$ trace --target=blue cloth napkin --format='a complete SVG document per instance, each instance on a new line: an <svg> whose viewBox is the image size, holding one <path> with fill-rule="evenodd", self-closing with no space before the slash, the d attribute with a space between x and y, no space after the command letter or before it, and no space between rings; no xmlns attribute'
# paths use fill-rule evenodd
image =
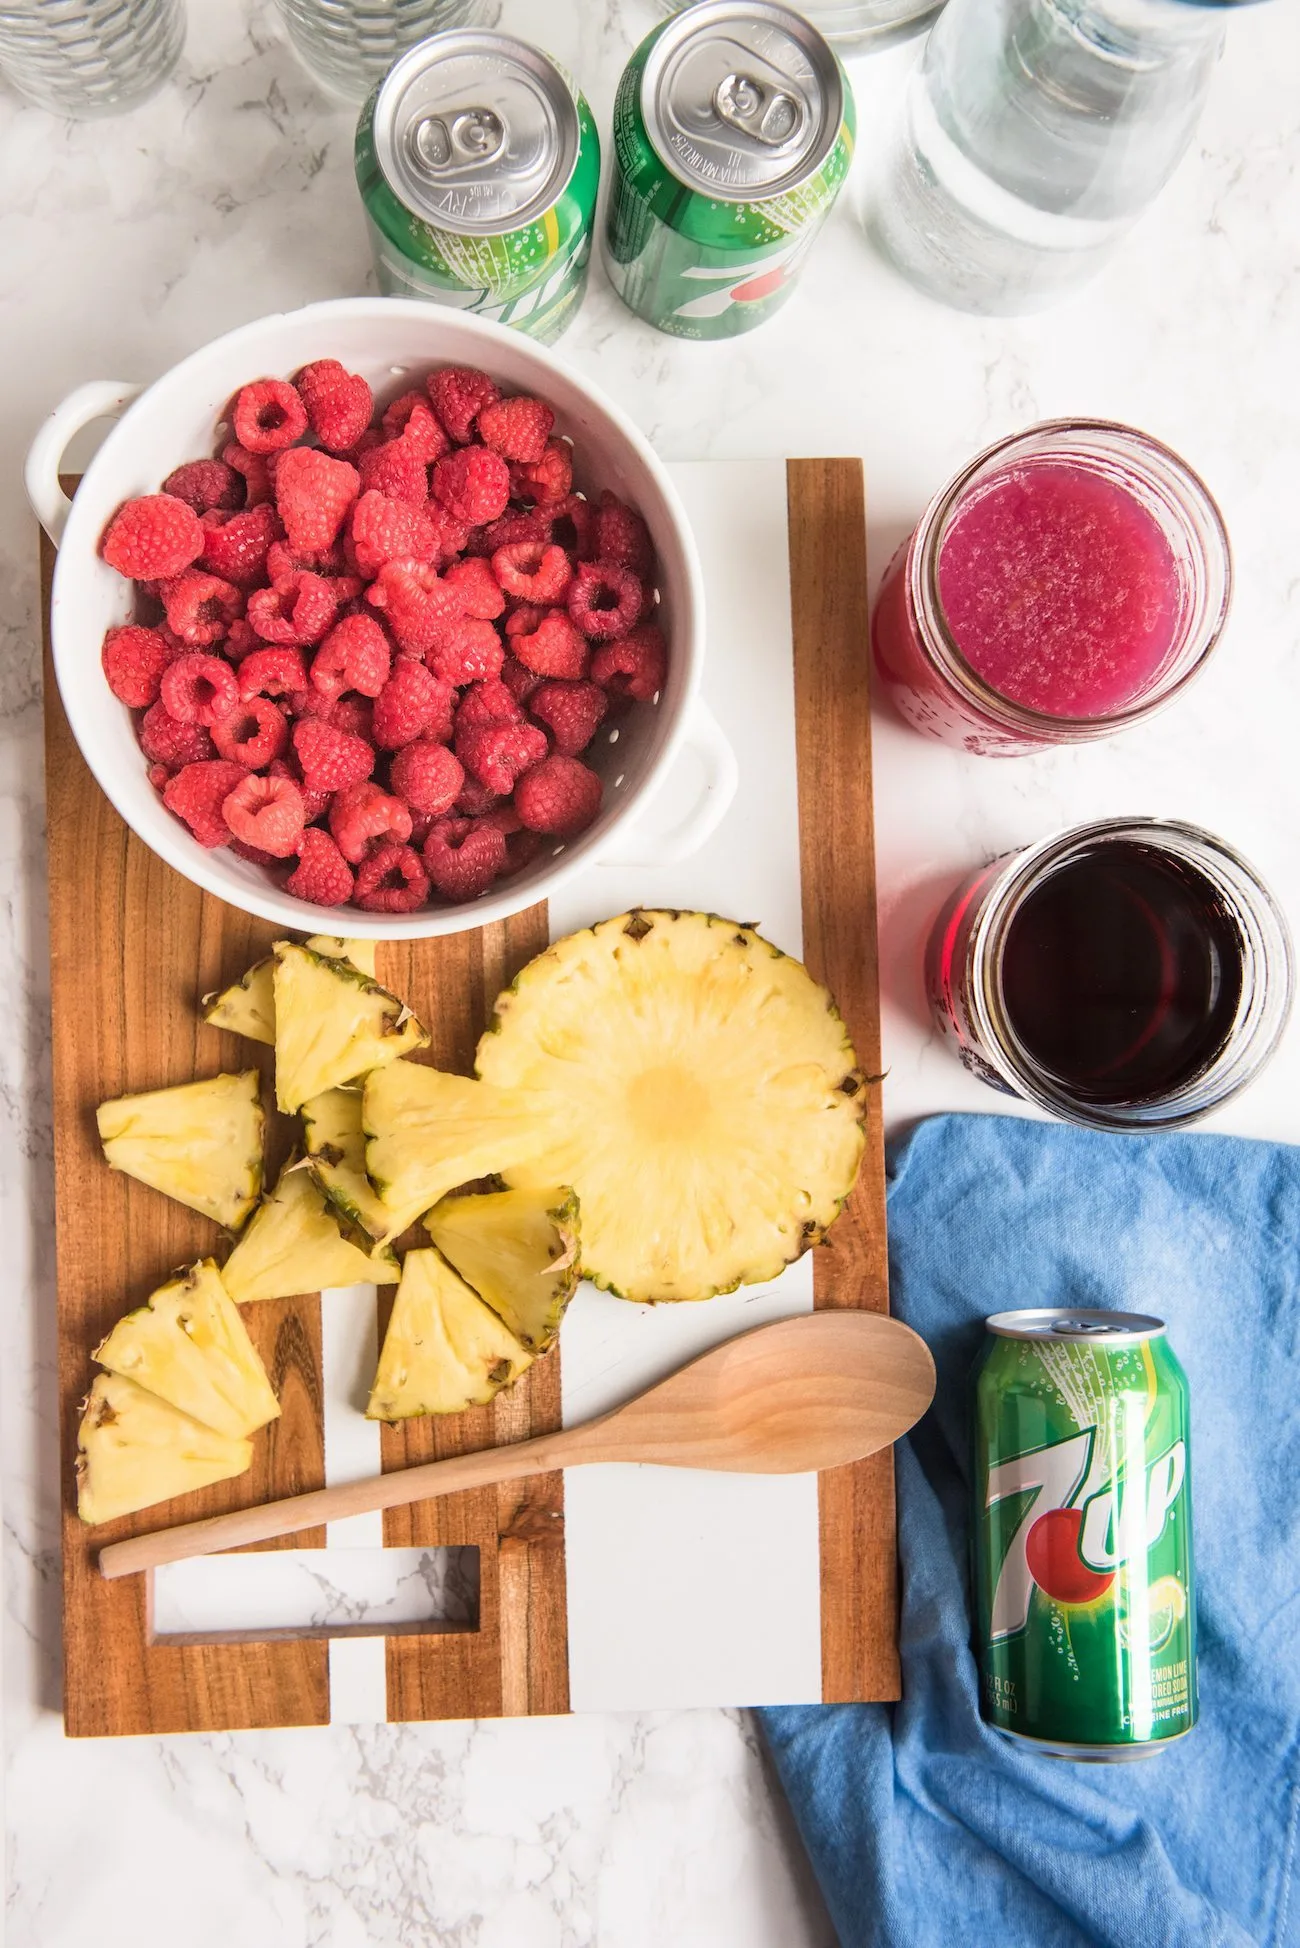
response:
<svg viewBox="0 0 1300 1948"><path fill-rule="evenodd" d="M844 1948L894 1948L1238 1948L1300 1944L1300 1878L1295 1859L1300 1807L1300 1148L1212 1136L1120 1137L995 1116L943 1116L923 1123L891 1152L888 1214L894 1310L930 1343L939 1372L935 1406L897 1451L904 1699L898 1706L779 1707L762 1713L765 1732ZM1160 1315L1190 1380L1201 1712L1199 1727L1160 1756L1129 1765L1078 1765L1029 1753L982 1726L968 1629L968 1374L985 1316L1001 1309L1076 1304Z"/></svg>

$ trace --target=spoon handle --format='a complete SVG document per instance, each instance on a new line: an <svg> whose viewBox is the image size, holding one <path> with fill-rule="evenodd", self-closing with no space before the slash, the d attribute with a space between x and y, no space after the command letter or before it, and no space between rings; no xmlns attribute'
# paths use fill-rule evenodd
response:
<svg viewBox="0 0 1300 1948"><path fill-rule="evenodd" d="M312 1491L112 1543L101 1550L97 1561L102 1577L112 1579L167 1563L241 1547L359 1514L540 1473L598 1457L583 1439L593 1422L582 1427Z"/></svg>

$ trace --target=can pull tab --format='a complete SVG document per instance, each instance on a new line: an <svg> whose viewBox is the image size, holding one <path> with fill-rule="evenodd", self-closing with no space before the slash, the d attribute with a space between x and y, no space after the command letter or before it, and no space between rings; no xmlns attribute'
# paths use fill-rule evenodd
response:
<svg viewBox="0 0 1300 1948"><path fill-rule="evenodd" d="M481 171L484 166L497 160L505 150L507 135L504 120L492 108L476 107L463 109L450 116L428 115L415 122L409 139L413 160L423 174L440 181Z"/></svg>
<svg viewBox="0 0 1300 1948"><path fill-rule="evenodd" d="M715 90L713 106L720 119L770 148L783 148L801 133L805 119L805 107L800 97L784 90L768 87L753 77L734 72L724 77Z"/></svg>

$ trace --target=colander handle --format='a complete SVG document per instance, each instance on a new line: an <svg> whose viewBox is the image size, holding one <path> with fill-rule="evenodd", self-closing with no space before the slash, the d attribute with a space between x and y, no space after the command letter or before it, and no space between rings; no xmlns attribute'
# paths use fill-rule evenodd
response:
<svg viewBox="0 0 1300 1948"><path fill-rule="evenodd" d="M89 382L70 393L49 415L30 446L25 466L25 486L30 505L49 538L58 545L72 504L60 485L60 471L66 450L76 433L96 419L118 416L144 389L137 383L106 380Z"/></svg>
<svg viewBox="0 0 1300 1948"><path fill-rule="evenodd" d="M661 834L634 829L618 837L601 854L598 864L613 866L657 866L677 863L699 851L717 828L732 803L738 784L738 768L734 749L708 704L698 694L691 704L682 749L694 752L704 771L704 782L696 801L676 824Z"/></svg>

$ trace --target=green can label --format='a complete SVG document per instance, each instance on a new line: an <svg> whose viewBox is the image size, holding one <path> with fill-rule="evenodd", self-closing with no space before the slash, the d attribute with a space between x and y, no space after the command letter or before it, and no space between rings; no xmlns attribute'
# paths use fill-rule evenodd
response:
<svg viewBox="0 0 1300 1948"><path fill-rule="evenodd" d="M976 1388L975 1569L983 1714L997 1727L1081 1757L1153 1744L1183 1735L1196 1721L1195 1611L1192 1572L1189 1428L1186 1379L1162 1336L1125 1338L1117 1332L1117 1344L1055 1336L991 1337L983 1357Z"/></svg>
<svg viewBox="0 0 1300 1948"><path fill-rule="evenodd" d="M852 158L855 123L852 94L843 71L825 49L842 87L843 113L823 160L801 179L770 194L757 182L751 195L739 198L720 170L717 187L730 193L710 196L707 185L710 157L698 150L684 151L679 132L659 130L659 148L647 127L643 106L645 71L663 35L681 30L678 22L668 22L638 48L621 80L614 105L612 181L604 232L607 268L615 290L634 313L669 334L692 339L720 339L752 329L770 317L791 295L804 259L836 198ZM703 34L711 10L706 3L678 18ZM669 168L659 149L681 159L679 168Z"/></svg>

